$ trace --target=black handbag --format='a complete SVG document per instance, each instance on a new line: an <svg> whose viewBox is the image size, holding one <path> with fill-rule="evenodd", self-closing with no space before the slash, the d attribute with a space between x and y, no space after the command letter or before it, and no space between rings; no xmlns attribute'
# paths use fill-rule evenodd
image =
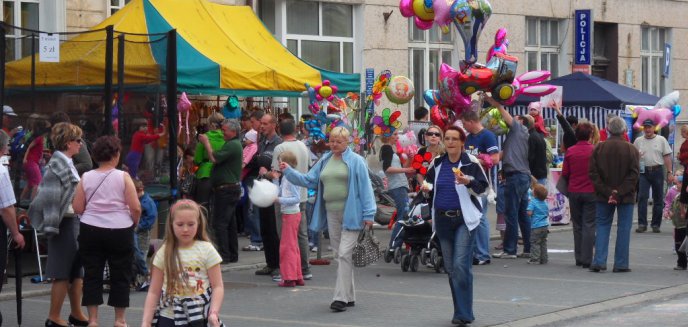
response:
<svg viewBox="0 0 688 327"><path fill-rule="evenodd" d="M380 250L380 242L373 234L372 229L365 227L359 234L357 242L353 249L352 260L355 267L364 267L379 260L381 255Z"/></svg>

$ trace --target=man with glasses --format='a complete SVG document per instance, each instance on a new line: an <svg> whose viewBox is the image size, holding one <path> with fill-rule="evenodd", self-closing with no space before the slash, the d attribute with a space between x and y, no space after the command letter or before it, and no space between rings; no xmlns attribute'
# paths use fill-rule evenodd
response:
<svg viewBox="0 0 688 327"><path fill-rule="evenodd" d="M493 179L496 174L496 166L499 161L499 152L496 135L492 132L484 128L476 111L465 111L461 118L464 128L469 133L464 146L467 153L476 157L480 163L488 178L488 184L493 185ZM482 208L482 214L475 238L475 244L473 256L473 265L485 265L491 263L490 257L489 246L490 236L489 221L487 217L488 206L487 195L480 197Z"/></svg>

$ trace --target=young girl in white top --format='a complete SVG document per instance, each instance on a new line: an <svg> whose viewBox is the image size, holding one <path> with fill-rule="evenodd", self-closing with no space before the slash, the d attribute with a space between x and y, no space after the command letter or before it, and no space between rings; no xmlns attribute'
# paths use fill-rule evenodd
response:
<svg viewBox="0 0 688 327"><path fill-rule="evenodd" d="M301 263L300 250L298 244L298 232L301 219L301 215L299 206L300 202L300 187L293 184L283 177L280 182L280 191L278 199L282 218L282 227L280 245L280 270L282 278L278 285L284 287L304 286ZM293 167L297 167L297 159L294 153L286 151L280 154L278 160L286 163Z"/></svg>
<svg viewBox="0 0 688 327"><path fill-rule="evenodd" d="M185 199L176 202L172 207L167 222L163 244L154 257L150 288L145 303L142 326L151 326L163 327L179 325L190 326L209 326L213 327L224 326L219 320L218 315L223 301L224 293L220 264L222 259L211 243L206 231L207 223L203 209L194 201Z"/></svg>

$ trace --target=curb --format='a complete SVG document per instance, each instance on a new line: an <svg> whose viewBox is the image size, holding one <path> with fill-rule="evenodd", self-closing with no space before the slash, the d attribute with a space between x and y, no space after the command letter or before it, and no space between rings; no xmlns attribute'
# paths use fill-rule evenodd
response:
<svg viewBox="0 0 688 327"><path fill-rule="evenodd" d="M523 319L513 321L497 325L491 325L494 327L531 327L548 325L559 322L563 322L582 317L588 317L602 312L661 299L686 294L688 291L688 284L674 286L656 290L633 294L629 294L622 297L581 306Z"/></svg>

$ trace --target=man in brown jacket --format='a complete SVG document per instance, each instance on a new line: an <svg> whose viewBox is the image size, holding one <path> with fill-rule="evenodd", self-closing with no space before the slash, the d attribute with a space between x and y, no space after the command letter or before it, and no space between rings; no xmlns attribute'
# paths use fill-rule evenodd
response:
<svg viewBox="0 0 688 327"><path fill-rule="evenodd" d="M618 209L617 220L617 237L616 241L613 272L630 272L629 263L629 245L634 203L635 203L639 173L639 152L633 145L624 140L622 136L626 131L625 121L619 117L613 117L608 123L607 130L611 135L606 141L599 144L594 148L589 167L589 174L593 182L598 202L596 208L596 238L594 258L590 268L591 272L598 272L606 270L606 266L611 226L614 211Z"/></svg>

